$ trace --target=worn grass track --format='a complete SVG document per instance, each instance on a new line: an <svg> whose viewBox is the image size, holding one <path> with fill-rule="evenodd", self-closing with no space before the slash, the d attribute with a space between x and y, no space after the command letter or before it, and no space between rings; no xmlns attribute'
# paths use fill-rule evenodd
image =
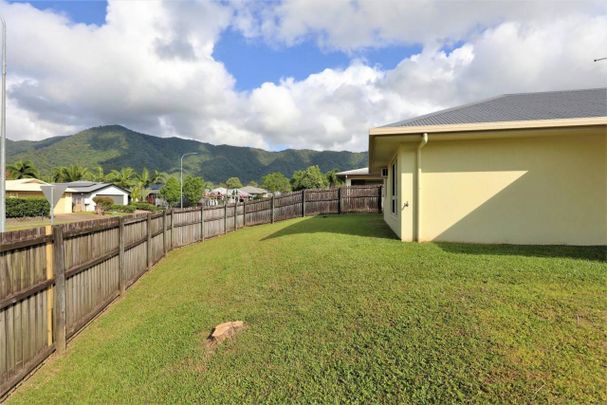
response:
<svg viewBox="0 0 607 405"><path fill-rule="evenodd" d="M173 251L70 344L66 356L52 358L9 399L14 403L121 402L289 402L293 401L478 402L606 402L607 368L607 266L604 248L489 246L448 244L404 244L394 239L378 215L304 218L244 229L227 236ZM201 343L214 325L227 320L245 320L250 327L209 356Z"/></svg>

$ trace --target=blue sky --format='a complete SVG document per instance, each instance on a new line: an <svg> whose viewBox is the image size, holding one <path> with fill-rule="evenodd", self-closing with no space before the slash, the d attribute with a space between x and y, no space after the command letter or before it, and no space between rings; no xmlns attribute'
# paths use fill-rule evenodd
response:
<svg viewBox="0 0 607 405"><path fill-rule="evenodd" d="M323 150L367 150L369 128L500 94L604 86L607 64L591 62L604 54L607 37L607 4L599 0L560 2L558 7L547 7L539 2L480 2L475 0L411 2L399 0L311 1L307 0L199 1L132 1L126 0L29 2L9 0L0 4L8 25L9 72L8 76L7 131L10 139L39 139L72 133L97 125L120 124L137 131L160 136L178 136L213 143L276 149L284 147Z"/></svg>
<svg viewBox="0 0 607 405"><path fill-rule="evenodd" d="M213 53L214 57L223 63L236 80L236 89L240 91L252 90L265 82L279 82L281 78L292 77L297 80L303 80L311 74L319 72L327 68L346 69L352 59L364 59L368 65L376 65L384 69L392 69L402 60L411 55L420 51L420 46L387 45L376 48L366 48L349 54L339 51L321 50L311 39L290 47L273 45L268 45L265 41L246 39L238 30L228 29L222 33ZM101 25L105 24L107 1L44 1L34 2L18 0L11 3L19 2L28 3L41 10L49 10L66 15L72 22Z"/></svg>

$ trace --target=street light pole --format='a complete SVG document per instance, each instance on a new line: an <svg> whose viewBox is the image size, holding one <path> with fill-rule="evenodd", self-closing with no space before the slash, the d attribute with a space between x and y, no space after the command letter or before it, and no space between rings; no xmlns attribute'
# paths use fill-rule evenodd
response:
<svg viewBox="0 0 607 405"><path fill-rule="evenodd" d="M6 210L6 192L5 188L6 156L6 148L5 144L6 134L6 23L3 17L0 15L0 21L2 25L2 81L1 88L2 104L0 116L0 233L5 232Z"/></svg>
<svg viewBox="0 0 607 405"><path fill-rule="evenodd" d="M180 208L183 208L183 158L190 155L195 155L199 153L193 152L189 153L186 153L181 156L180 161Z"/></svg>

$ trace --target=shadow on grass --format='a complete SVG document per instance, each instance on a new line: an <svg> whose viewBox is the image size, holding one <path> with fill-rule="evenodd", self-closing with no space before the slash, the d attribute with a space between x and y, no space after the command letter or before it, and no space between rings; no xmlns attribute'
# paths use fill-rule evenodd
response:
<svg viewBox="0 0 607 405"><path fill-rule="evenodd" d="M386 239L395 239L395 236L383 220L382 215L372 214L352 214L350 215L321 215L308 217L304 220L291 225L263 238L262 241L290 235L302 234L325 233L330 233Z"/></svg>
<svg viewBox="0 0 607 405"><path fill-rule="evenodd" d="M534 257L561 258L568 258L595 261L607 263L607 246L577 246L555 245L521 245L499 244L468 244L440 242L433 242L443 250L450 253L479 255L504 255Z"/></svg>

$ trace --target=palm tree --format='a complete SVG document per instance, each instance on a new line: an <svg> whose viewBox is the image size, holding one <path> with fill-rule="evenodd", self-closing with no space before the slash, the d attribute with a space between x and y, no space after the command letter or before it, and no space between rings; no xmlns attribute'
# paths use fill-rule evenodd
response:
<svg viewBox="0 0 607 405"><path fill-rule="evenodd" d="M114 184L121 187L129 190L136 185L137 181L137 175L134 169L130 167L127 167L120 170L113 170L108 174L107 179Z"/></svg>
<svg viewBox="0 0 607 405"><path fill-rule="evenodd" d="M87 167L76 165L72 165L64 167L56 167L53 171L52 177L54 182L61 182L65 183L70 182L83 180L87 179L91 177L91 174Z"/></svg>
<svg viewBox="0 0 607 405"><path fill-rule="evenodd" d="M91 175L94 181L100 182L104 182L105 181L107 176L105 175L103 167L99 166L98 166L92 174L91 172Z"/></svg>
<svg viewBox="0 0 607 405"><path fill-rule="evenodd" d="M156 170L155 169L151 177L151 184L165 184L168 176L167 173Z"/></svg>
<svg viewBox="0 0 607 405"><path fill-rule="evenodd" d="M39 174L37 169L34 164L31 160L19 160L7 166L7 170L11 178L15 179L34 178L38 178Z"/></svg>

